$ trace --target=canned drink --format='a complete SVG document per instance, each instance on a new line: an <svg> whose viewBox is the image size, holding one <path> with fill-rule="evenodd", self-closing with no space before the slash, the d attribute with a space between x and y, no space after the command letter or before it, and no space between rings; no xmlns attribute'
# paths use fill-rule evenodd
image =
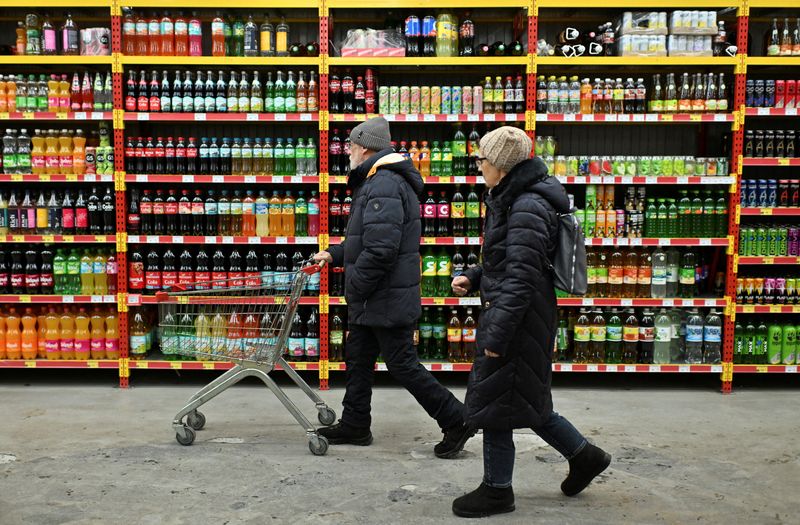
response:
<svg viewBox="0 0 800 525"><path fill-rule="evenodd" d="M410 86L400 86L399 97L400 100L399 105L399 113L404 114L408 114L410 111Z"/></svg>
<svg viewBox="0 0 800 525"><path fill-rule="evenodd" d="M764 281L764 285L763 294L766 303L770 303L774 302L776 283L776 279L772 278L766 278Z"/></svg>
<svg viewBox="0 0 800 525"><path fill-rule="evenodd" d="M720 157L716 159L716 165L717 176L727 176L729 172L729 160L724 157Z"/></svg>
<svg viewBox="0 0 800 525"><path fill-rule="evenodd" d="M472 87L468 86L462 86L462 98L463 114L473 114L473 102Z"/></svg>
<svg viewBox="0 0 800 525"><path fill-rule="evenodd" d="M787 235L788 238L787 243L787 254L790 256L796 256L800 255L800 229L793 227L789 227Z"/></svg>
<svg viewBox="0 0 800 525"><path fill-rule="evenodd" d="M616 210L616 237L621 238L626 237L625 216L625 210Z"/></svg>
<svg viewBox="0 0 800 525"><path fill-rule="evenodd" d="M430 98L431 114L442 114L442 92L440 86L432 86L430 89Z"/></svg>
<svg viewBox="0 0 800 525"><path fill-rule="evenodd" d="M777 251L778 233L778 228L774 227L770 227L768 230L768 241L767 256L774 256L778 255Z"/></svg>
<svg viewBox="0 0 800 525"><path fill-rule="evenodd" d="M452 108L452 92L451 87L447 86L443 86L440 88L441 94L441 114L451 114Z"/></svg>
<svg viewBox="0 0 800 525"><path fill-rule="evenodd" d="M484 106L483 105L483 86L475 86L472 91L473 95L473 114L482 114Z"/></svg>
<svg viewBox="0 0 800 525"><path fill-rule="evenodd" d="M431 94L429 86L423 86L420 88L421 108L421 113L426 114L431 114Z"/></svg>
<svg viewBox="0 0 800 525"><path fill-rule="evenodd" d="M774 295L774 299L773 299L775 303L782 304L786 302L786 279L782 278L777 278L775 281Z"/></svg>
<svg viewBox="0 0 800 525"><path fill-rule="evenodd" d="M390 110L389 113L394 114L398 114L400 107L400 88L397 86L391 86L390 89L389 106Z"/></svg>
<svg viewBox="0 0 800 525"><path fill-rule="evenodd" d="M758 245L756 240L757 238L757 233L756 228L752 227L747 228L748 234L748 239L749 253L746 255L753 256L758 256Z"/></svg>
<svg viewBox="0 0 800 525"><path fill-rule="evenodd" d="M763 227L758 227L756 231L756 235L757 251L756 256L765 256L767 251L767 229Z"/></svg>
<svg viewBox="0 0 800 525"><path fill-rule="evenodd" d="M578 158L574 156L569 156L571 157L567 157L567 176L574 177L578 175L578 169L579 165L578 162Z"/></svg>
<svg viewBox="0 0 800 525"><path fill-rule="evenodd" d="M747 207L751 207L753 208L758 206L757 182L754 180L748 180L747 183L748 190L747 197Z"/></svg>
<svg viewBox="0 0 800 525"><path fill-rule="evenodd" d="M790 183L788 179L782 179L778 181L778 206L783 207L787 207L789 204L789 189Z"/></svg>
<svg viewBox="0 0 800 525"><path fill-rule="evenodd" d="M86 174L97 174L96 155L96 147L90 146L86 146L85 150Z"/></svg>
<svg viewBox="0 0 800 525"><path fill-rule="evenodd" d="M797 296L797 278L787 278L785 287L786 303L788 304L796 302Z"/></svg>
<svg viewBox="0 0 800 525"><path fill-rule="evenodd" d="M462 92L460 86L453 86L451 96L452 109L451 113L457 115L462 113Z"/></svg>
<svg viewBox="0 0 800 525"><path fill-rule="evenodd" d="M419 114L421 111L421 95L419 86L411 86L410 91L410 113L415 114Z"/></svg>
<svg viewBox="0 0 800 525"><path fill-rule="evenodd" d="M754 297L758 303L763 304L764 300L764 278L753 278L753 293Z"/></svg>
<svg viewBox="0 0 800 525"><path fill-rule="evenodd" d="M589 157L581 156L578 162L578 174L582 176L589 176Z"/></svg>
<svg viewBox="0 0 800 525"><path fill-rule="evenodd" d="M663 176L674 176L674 157L670 156L664 156L661 163L661 168Z"/></svg>
<svg viewBox="0 0 800 525"><path fill-rule="evenodd" d="M379 110L378 108L379 113L390 113L390 103L389 86L380 86L378 94L379 98L378 102Z"/></svg>
<svg viewBox="0 0 800 525"><path fill-rule="evenodd" d="M636 157L630 156L625 157L625 171L627 176L637 176L637 166Z"/></svg>
<svg viewBox="0 0 800 525"><path fill-rule="evenodd" d="M794 179L790 180L789 203L789 207L796 207L800 206L800 180Z"/></svg>
<svg viewBox="0 0 800 525"><path fill-rule="evenodd" d="M750 250L750 246L748 240L748 228L743 227L740 229L739 250L739 254L743 256L749 255Z"/></svg>
<svg viewBox="0 0 800 525"><path fill-rule="evenodd" d="M763 179L759 179L757 183L757 206L763 208L769 207L768 200L768 186L767 181Z"/></svg>
<svg viewBox="0 0 800 525"><path fill-rule="evenodd" d="M736 283L736 293L737 299L740 303L744 298L745 286L744 282L746 280L743 278L737 278Z"/></svg>
<svg viewBox="0 0 800 525"><path fill-rule="evenodd" d="M582 228L585 221L585 210L581 209L576 209L574 213L575 217L579 222L579 224Z"/></svg>
<svg viewBox="0 0 800 525"><path fill-rule="evenodd" d="M787 228L784 226L778 228L777 254L779 256L787 256L787 247L788 241Z"/></svg>
<svg viewBox="0 0 800 525"><path fill-rule="evenodd" d="M747 304L753 304L754 300L754 286L755 286L753 278L744 278L744 294Z"/></svg>

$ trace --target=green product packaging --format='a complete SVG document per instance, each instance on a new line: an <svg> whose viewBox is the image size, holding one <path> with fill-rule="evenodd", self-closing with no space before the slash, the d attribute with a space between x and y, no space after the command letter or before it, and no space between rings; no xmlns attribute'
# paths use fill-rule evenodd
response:
<svg viewBox="0 0 800 525"><path fill-rule="evenodd" d="M785 325L783 328L783 341L781 355L782 364L792 365L795 363L796 345L796 327L792 325Z"/></svg>
<svg viewBox="0 0 800 525"><path fill-rule="evenodd" d="M783 330L781 326L772 324L768 328L767 355L767 360L768 364L776 365L781 363L782 359L783 335Z"/></svg>

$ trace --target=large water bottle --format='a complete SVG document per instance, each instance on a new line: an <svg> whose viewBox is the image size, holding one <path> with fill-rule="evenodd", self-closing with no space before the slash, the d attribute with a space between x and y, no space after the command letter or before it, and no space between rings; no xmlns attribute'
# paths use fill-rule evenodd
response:
<svg viewBox="0 0 800 525"><path fill-rule="evenodd" d="M686 362L690 364L700 364L703 360L703 343L704 319L699 313L697 309L692 309L689 313L686 329Z"/></svg>
<svg viewBox="0 0 800 525"><path fill-rule="evenodd" d="M680 256L680 254L677 249L673 248L667 251L667 259L666 263L667 273L666 297L677 297L679 288Z"/></svg>
<svg viewBox="0 0 800 525"><path fill-rule="evenodd" d="M711 309L705 320L704 335L704 342L703 351L704 363L711 364L717 364L721 362L721 349L722 321L720 315L715 309Z"/></svg>
<svg viewBox="0 0 800 525"><path fill-rule="evenodd" d="M656 317L655 322L655 335L654 364L668 364L671 360L672 321L666 310L662 308Z"/></svg>
<svg viewBox="0 0 800 525"><path fill-rule="evenodd" d="M685 311L674 307L669 313L671 324L671 336L670 355L672 363L682 361L685 348L685 343L684 339L685 333L684 315Z"/></svg>
<svg viewBox="0 0 800 525"><path fill-rule="evenodd" d="M658 246L652 255L651 297L656 298L662 298L667 297L667 254Z"/></svg>

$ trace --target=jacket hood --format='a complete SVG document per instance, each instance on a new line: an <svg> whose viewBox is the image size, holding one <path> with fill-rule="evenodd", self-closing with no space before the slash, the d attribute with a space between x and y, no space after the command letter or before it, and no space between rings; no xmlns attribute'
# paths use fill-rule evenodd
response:
<svg viewBox="0 0 800 525"><path fill-rule="evenodd" d="M557 178L549 175L545 164L538 157L523 161L515 166L498 185L491 192L492 199L496 201L501 207L506 208L512 204L520 194L527 192L536 193L545 199L554 209L558 213L568 213L570 209L568 196L564 188Z"/></svg>
<svg viewBox="0 0 800 525"><path fill-rule="evenodd" d="M379 169L384 169L392 171L402 176L411 187L418 197L423 191L424 187L424 183L419 172L414 166L412 162L401 155L394 152L392 148L387 148L376 153L351 172L348 181L348 186L354 189L359 186L368 178L376 174Z"/></svg>

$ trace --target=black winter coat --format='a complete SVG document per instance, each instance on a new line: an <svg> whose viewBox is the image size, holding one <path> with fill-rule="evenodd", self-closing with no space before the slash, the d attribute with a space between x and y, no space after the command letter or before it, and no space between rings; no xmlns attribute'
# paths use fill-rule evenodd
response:
<svg viewBox="0 0 800 525"><path fill-rule="evenodd" d="M471 427L498 430L536 427L545 422L552 410L551 385L551 362L557 327L557 306L550 261L555 245L557 226L557 213L569 212L568 196L556 177L548 177L546 167L540 159L534 158L518 164L485 198L487 208L481 265L465 272L474 288L479 287L483 306L477 332L477 354L469 379L465 403L465 419ZM485 357L484 349L500 354L499 358Z"/></svg>
<svg viewBox="0 0 800 525"><path fill-rule="evenodd" d="M355 192L344 243L330 247L329 252L333 258L333 266L345 266L345 296L348 304L349 322L353 324L380 327L397 327L414 325L421 313L420 288L420 258L419 251L421 230L419 196L424 187L422 178L411 162L387 149L376 153L350 174L348 184Z"/></svg>

